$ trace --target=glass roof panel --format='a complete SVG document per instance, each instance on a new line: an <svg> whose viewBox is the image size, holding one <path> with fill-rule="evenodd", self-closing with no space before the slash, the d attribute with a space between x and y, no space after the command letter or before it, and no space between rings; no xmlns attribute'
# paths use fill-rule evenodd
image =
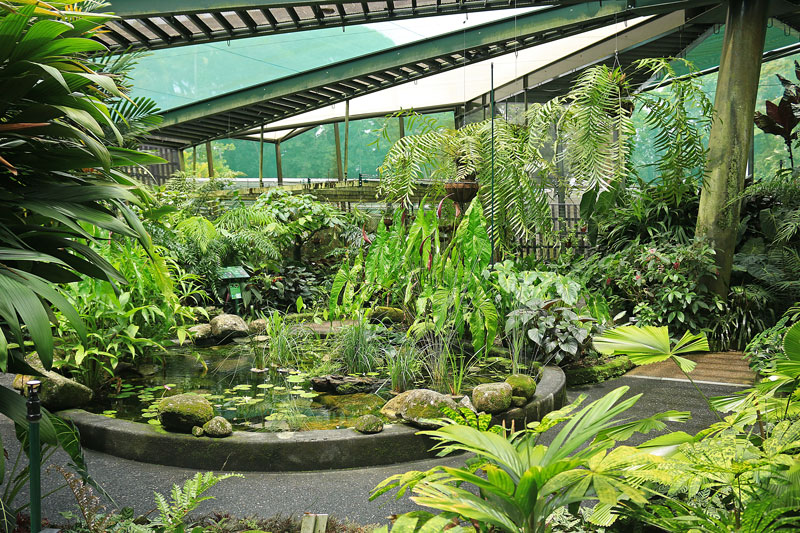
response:
<svg viewBox="0 0 800 533"><path fill-rule="evenodd" d="M325 65L471 26L533 11L529 8L462 15L453 15L395 22L386 22L343 28L334 28L234 40L227 42L201 44L153 51L141 59L133 73L133 95L149 97L165 110Z"/></svg>

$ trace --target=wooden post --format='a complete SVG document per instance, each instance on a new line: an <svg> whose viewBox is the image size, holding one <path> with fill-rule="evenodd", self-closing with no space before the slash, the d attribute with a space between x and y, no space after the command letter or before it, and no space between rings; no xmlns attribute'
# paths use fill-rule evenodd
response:
<svg viewBox="0 0 800 533"><path fill-rule="evenodd" d="M208 174L209 178L214 178L213 158L211 145L211 141L206 141L205 145L206 149L207 160L208 168Z"/></svg>
<svg viewBox="0 0 800 533"><path fill-rule="evenodd" d="M192 148L192 171L193 177L196 177L197 167L197 147L195 144Z"/></svg>
<svg viewBox="0 0 800 533"><path fill-rule="evenodd" d="M259 153L259 187L262 188L264 187L263 178L263 170L264 148L264 128L263 123L260 128Z"/></svg>
<svg viewBox="0 0 800 533"><path fill-rule="evenodd" d="M401 138L405 137L405 130L404 117L400 115L399 120L399 137Z"/></svg>
<svg viewBox="0 0 800 533"><path fill-rule="evenodd" d="M280 147L280 141L275 142L276 163L277 177L277 182L279 186L283 185L283 180L282 165Z"/></svg>
<svg viewBox="0 0 800 533"><path fill-rule="evenodd" d="M178 157L179 169L182 173L186 171L186 165L184 149L180 149L178 152Z"/></svg>
<svg viewBox="0 0 800 533"><path fill-rule="evenodd" d="M337 175L338 181L343 181L344 177L342 163L341 145L340 138L340 134L338 122L334 123L335 147L336 153Z"/></svg>
<svg viewBox="0 0 800 533"><path fill-rule="evenodd" d="M344 154L344 160L343 167L344 181L347 181L348 175L348 160L349 138L349 100L346 100L345 105L345 131Z"/></svg>
<svg viewBox="0 0 800 533"><path fill-rule="evenodd" d="M754 124L754 115L766 29L769 0L729 0L715 99L716 114L709 136L708 170L701 193L695 237L706 239L714 249L718 274L715 279L706 280L708 287L725 300L728 294L741 207L739 196L743 189Z"/></svg>

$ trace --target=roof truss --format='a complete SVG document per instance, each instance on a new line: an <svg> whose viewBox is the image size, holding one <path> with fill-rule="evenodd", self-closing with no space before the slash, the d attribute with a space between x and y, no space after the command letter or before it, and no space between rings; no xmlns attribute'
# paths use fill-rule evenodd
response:
<svg viewBox="0 0 800 533"><path fill-rule="evenodd" d="M699 0L693 2L674 0L605 0L552 7L521 16L513 17L355 58L258 85L174 109L164 114L164 121L151 135L150 142L177 145L192 145L208 140L230 137L260 124L273 122L352 98L508 53L515 50L538 45L640 16L673 11L686 7L713 6L720 2Z"/></svg>

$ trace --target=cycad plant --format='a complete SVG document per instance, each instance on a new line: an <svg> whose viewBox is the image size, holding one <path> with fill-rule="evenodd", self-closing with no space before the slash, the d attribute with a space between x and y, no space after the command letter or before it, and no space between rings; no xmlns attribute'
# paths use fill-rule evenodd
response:
<svg viewBox="0 0 800 533"><path fill-rule="evenodd" d="M633 433L664 429L666 421L683 421L689 414L671 411L631 422L617 418L635 404L641 395L622 399L629 388L621 387L574 413L584 397L569 406L546 415L541 422L532 422L527 428L508 437L464 425L448 424L437 430L421 432L441 442L438 447L446 451L460 450L476 454L476 461L466 467L436 467L426 472L413 471L390 477L374 489L371 500L398 487L398 497L411 491L414 503L440 511L442 518L473 525L481 531L500 531L512 533L546 533L549 529L548 519L557 509L587 501L598 501L591 520L599 525L612 523L611 508L619 502L627 500L646 504L645 482L663 480L663 476L655 467L659 460L643 451L624 446L615 447L617 442L628 439ZM541 442L543 432L564 423L548 447Z"/></svg>

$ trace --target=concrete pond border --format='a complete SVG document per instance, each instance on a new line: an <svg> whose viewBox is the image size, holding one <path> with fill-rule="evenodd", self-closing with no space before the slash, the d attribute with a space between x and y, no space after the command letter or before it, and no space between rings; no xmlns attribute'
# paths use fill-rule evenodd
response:
<svg viewBox="0 0 800 533"><path fill-rule="evenodd" d="M91 449L135 461L202 470L229 471L309 471L353 468L388 465L436 457L430 450L434 443L430 438L415 434L420 430L401 424L387 425L381 433L365 436L352 429L320 430L273 433L264 433L239 431L228 437L219 439L167 432L157 426L111 418L78 409L57 412L62 417L71 420L80 430L82 445ZM566 381L563 371L557 367L548 367L544 370L534 398L523 408L528 422L540 419L548 412L563 406L566 401Z"/></svg>

